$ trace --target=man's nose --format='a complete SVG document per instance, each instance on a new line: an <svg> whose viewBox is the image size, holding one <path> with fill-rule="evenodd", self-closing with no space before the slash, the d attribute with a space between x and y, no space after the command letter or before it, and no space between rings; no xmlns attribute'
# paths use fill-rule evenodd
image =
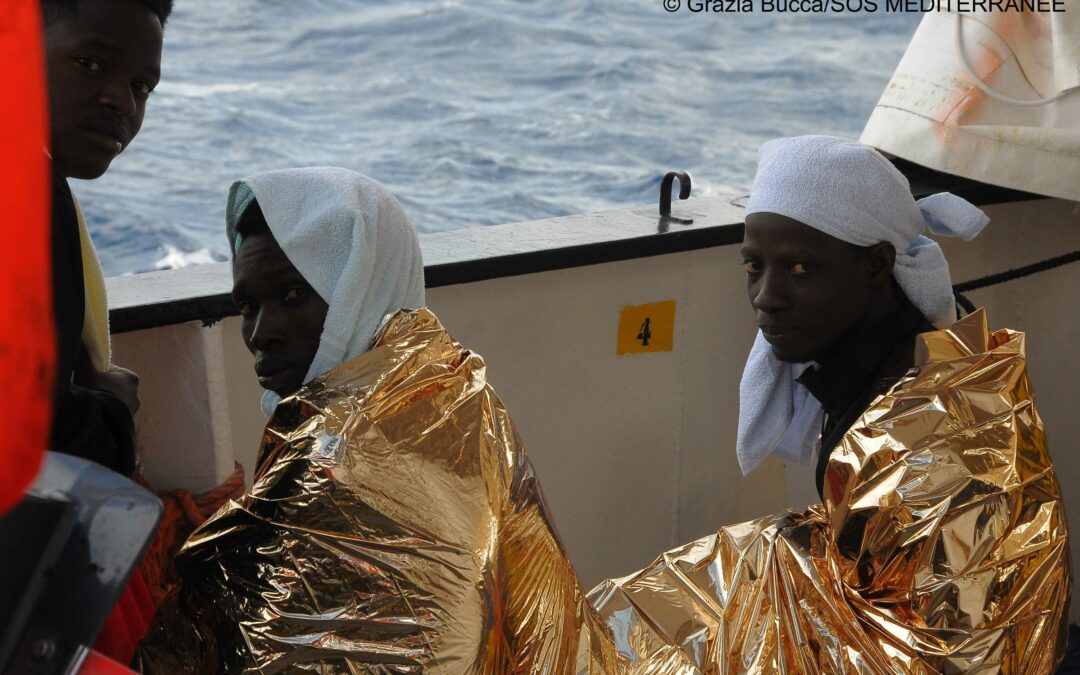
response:
<svg viewBox="0 0 1080 675"><path fill-rule="evenodd" d="M751 303L755 310L769 314L785 310L790 307L790 297L784 280L776 272L766 271L751 289Z"/></svg>
<svg viewBox="0 0 1080 675"><path fill-rule="evenodd" d="M137 112L137 104L135 100L135 94L127 78L116 76L109 79L105 84L100 97L101 102L122 117L131 117Z"/></svg>
<svg viewBox="0 0 1080 675"><path fill-rule="evenodd" d="M257 314L249 342L252 348L256 350L263 350L280 343L284 340L284 325L275 312L261 307Z"/></svg>

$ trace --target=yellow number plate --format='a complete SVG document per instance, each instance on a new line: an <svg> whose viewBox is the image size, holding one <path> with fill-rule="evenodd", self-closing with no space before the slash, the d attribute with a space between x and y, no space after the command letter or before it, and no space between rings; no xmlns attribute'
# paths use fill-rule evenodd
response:
<svg viewBox="0 0 1080 675"><path fill-rule="evenodd" d="M673 350L673 339L675 320L676 302L672 300L641 305L624 307L621 312L617 340L617 355L640 353L665 352Z"/></svg>

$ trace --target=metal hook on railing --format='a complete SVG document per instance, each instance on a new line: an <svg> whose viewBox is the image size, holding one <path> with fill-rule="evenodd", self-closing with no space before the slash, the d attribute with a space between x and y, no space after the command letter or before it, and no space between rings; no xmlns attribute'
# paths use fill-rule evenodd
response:
<svg viewBox="0 0 1080 675"><path fill-rule="evenodd" d="M680 190L678 199L683 200L689 198L691 191L691 177L684 171L674 171L666 173L662 181L660 195L659 210L661 226L665 225L667 221L683 224L692 224L694 220L675 217L671 215L672 187L675 179L679 179Z"/></svg>

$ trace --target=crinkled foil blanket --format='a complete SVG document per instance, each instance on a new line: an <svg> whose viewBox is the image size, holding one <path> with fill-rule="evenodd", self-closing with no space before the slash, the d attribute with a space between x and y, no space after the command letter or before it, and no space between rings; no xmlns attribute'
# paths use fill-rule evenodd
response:
<svg viewBox="0 0 1080 675"><path fill-rule="evenodd" d="M245 498L224 508L195 533L180 556L185 591L163 611L137 659L144 672L483 673L1051 673L1063 654L1071 579L1064 508L1027 378L1023 335L1005 330L990 334L980 311L948 330L923 335L924 364L874 403L835 450L827 470L824 505L736 525L671 551L637 574L603 583L590 593L591 608L557 539L526 453L502 404L486 383L483 361L453 341L430 312L419 310L394 316L372 349L282 402L266 429L254 486Z"/></svg>

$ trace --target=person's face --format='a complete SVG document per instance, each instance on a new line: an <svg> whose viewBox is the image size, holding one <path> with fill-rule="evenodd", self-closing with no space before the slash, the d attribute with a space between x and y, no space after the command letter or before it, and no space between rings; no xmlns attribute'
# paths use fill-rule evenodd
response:
<svg viewBox="0 0 1080 675"><path fill-rule="evenodd" d="M97 178L105 172L114 158L131 142L141 127L148 97L159 81L163 30L161 22L151 10L131 0L80 0L74 16L61 15L45 27L45 45L48 80L52 156L54 165L63 176L84 179Z"/></svg>
<svg viewBox="0 0 1080 675"><path fill-rule="evenodd" d="M261 233L249 237L243 241L235 257L233 268L234 285L232 295L242 315L242 334L246 345L255 358L255 370L261 386L285 397L300 388L317 351L328 308L327 303L318 295L290 262L271 234Z"/></svg>
<svg viewBox="0 0 1080 675"><path fill-rule="evenodd" d="M867 250L839 240L791 218L771 213L756 213L747 216L742 254L747 273L749 298L756 315L757 323L776 356L782 361L805 362L818 358L844 333L853 327L867 315L876 283L880 283L881 272L870 262Z"/></svg>

